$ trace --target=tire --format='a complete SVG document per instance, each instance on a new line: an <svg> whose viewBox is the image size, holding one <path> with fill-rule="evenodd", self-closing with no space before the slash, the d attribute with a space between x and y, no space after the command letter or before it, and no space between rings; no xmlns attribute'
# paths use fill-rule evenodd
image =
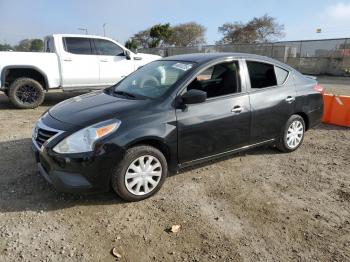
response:
<svg viewBox="0 0 350 262"><path fill-rule="evenodd" d="M21 109L32 109L37 107L43 103L45 96L44 90L42 86L38 81L28 78L22 77L24 78L19 78L14 81L11 85L9 89L8 95L10 100L12 104Z"/></svg>
<svg viewBox="0 0 350 262"><path fill-rule="evenodd" d="M294 151L300 147L300 146L303 142L305 131L305 123L302 117L298 115L292 115L288 120L285 125L281 133L281 135L278 144L276 145L277 149L281 151L282 152L290 152ZM295 141L295 143L292 142Z"/></svg>
<svg viewBox="0 0 350 262"><path fill-rule="evenodd" d="M111 184L114 191L123 199L127 201L139 201L147 198L158 192L167 177L168 172L167 161L163 154L157 149L151 146L145 145L140 145L128 149L119 164L113 170L111 178ZM147 164L142 166L142 161ZM152 175L146 172L152 172ZM148 160L150 164L147 166Z"/></svg>

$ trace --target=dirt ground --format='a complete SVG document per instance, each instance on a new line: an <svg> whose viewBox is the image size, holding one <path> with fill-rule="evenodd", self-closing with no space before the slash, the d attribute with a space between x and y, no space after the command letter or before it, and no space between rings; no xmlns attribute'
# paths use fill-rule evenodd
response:
<svg viewBox="0 0 350 262"><path fill-rule="evenodd" d="M33 110L17 110L10 105L6 96L0 93L0 261L116 261L110 252L114 247L121 256L120 261L350 261L350 128L322 125L307 132L304 143L297 151L289 154L282 154L270 148L260 148L181 172L168 178L160 192L152 198L136 203L125 203L112 193L99 195L79 196L58 193L38 175L35 162L31 152L31 129L38 118L47 108L75 94L49 93L43 106ZM328 90L350 95L350 84L339 81L323 84ZM182 226L176 234L167 230L176 223Z"/></svg>

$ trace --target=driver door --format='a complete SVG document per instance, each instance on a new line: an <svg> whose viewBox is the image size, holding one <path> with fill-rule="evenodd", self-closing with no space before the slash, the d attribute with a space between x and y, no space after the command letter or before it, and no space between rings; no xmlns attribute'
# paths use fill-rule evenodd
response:
<svg viewBox="0 0 350 262"><path fill-rule="evenodd" d="M97 54L99 63L99 81L100 85L109 86L115 84L135 70L134 60L129 59L125 56L124 49L112 42L104 39L94 39L95 45L97 50Z"/></svg>
<svg viewBox="0 0 350 262"><path fill-rule="evenodd" d="M216 155L242 147L249 143L251 114L248 94L246 92L245 81L241 81L240 70L239 71L238 61L233 61L235 69L228 73L236 74L236 78L220 78L216 68L223 66L220 63L203 71L189 84L184 92L190 89L200 89L207 92L208 97L206 101L202 103L188 105L184 108L176 110L178 133L178 157L180 163L184 163L199 159ZM227 92L228 88L225 88L225 92L219 93L224 84L227 87L232 87L231 92ZM227 73L222 71L220 74Z"/></svg>

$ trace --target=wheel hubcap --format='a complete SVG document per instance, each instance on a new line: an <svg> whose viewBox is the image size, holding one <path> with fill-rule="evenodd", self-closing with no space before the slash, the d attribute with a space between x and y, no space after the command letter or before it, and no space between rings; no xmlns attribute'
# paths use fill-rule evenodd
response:
<svg viewBox="0 0 350 262"><path fill-rule="evenodd" d="M31 104L37 100L39 96L39 94L36 89L36 88L30 85L23 85L18 88L16 92L16 96L20 102L24 104L27 103Z"/></svg>
<svg viewBox="0 0 350 262"><path fill-rule="evenodd" d="M304 131L303 124L298 120L294 121L293 121L289 127L287 133L287 143L288 147L292 149L297 147L300 143L302 139Z"/></svg>
<svg viewBox="0 0 350 262"><path fill-rule="evenodd" d="M143 195L147 194L151 192L156 188L160 181L162 174L162 167L160 161L156 157L149 155L145 155L138 158L131 163L128 168L125 175L125 185L129 192L135 195Z"/></svg>

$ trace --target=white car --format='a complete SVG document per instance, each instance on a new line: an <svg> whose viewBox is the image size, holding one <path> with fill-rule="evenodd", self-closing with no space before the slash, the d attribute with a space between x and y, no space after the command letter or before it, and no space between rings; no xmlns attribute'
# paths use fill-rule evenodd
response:
<svg viewBox="0 0 350 262"><path fill-rule="evenodd" d="M140 67L150 62L161 58L160 56L145 54L135 54L117 42L109 38L90 35L56 34L44 38L44 53L32 52L0 52L0 90L5 92L9 97L10 101L18 108L34 108L39 106L44 100L45 92L54 88L62 88L64 91L101 89L113 85Z"/></svg>

